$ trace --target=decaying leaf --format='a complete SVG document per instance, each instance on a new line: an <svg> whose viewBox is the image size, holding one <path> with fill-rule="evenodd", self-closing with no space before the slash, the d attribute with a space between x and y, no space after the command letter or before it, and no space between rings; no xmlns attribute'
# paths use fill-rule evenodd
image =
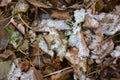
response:
<svg viewBox="0 0 120 80"><path fill-rule="evenodd" d="M77 78L85 80L85 75L82 73L87 71L86 63L86 59L84 58L79 57L79 53L78 55L79 50L77 48L73 47L74 48L69 49L66 54L65 57L69 62L70 60L71 65L73 66L74 72L75 75L73 75L77 77Z"/></svg>
<svg viewBox="0 0 120 80"><path fill-rule="evenodd" d="M6 6L13 0L1 0L0 3L0 7Z"/></svg>
<svg viewBox="0 0 120 80"><path fill-rule="evenodd" d="M38 43L39 48L40 48L46 53L52 57L54 56L54 52L48 48L48 46L44 38L42 37L40 40L39 45Z"/></svg>
<svg viewBox="0 0 120 80"><path fill-rule="evenodd" d="M51 7L39 1L35 0L28 0L26 1L33 5L37 7L48 8L49 8Z"/></svg>
<svg viewBox="0 0 120 80"><path fill-rule="evenodd" d="M26 40L24 40L23 44L18 47L18 50L22 50L23 51L28 50L29 46L29 42L26 38Z"/></svg>
<svg viewBox="0 0 120 80"><path fill-rule="evenodd" d="M16 58L16 57L13 51L9 50L4 51L1 55L0 53L0 60L4 61L8 59L9 61L11 59L12 60Z"/></svg>
<svg viewBox="0 0 120 80"><path fill-rule="evenodd" d="M14 18L10 18L12 19L10 20L13 25L24 35L25 35L25 26L24 28L23 24L15 22L15 19Z"/></svg>
<svg viewBox="0 0 120 80"><path fill-rule="evenodd" d="M103 0L99 0L96 2L95 9L96 11L101 12L104 6L104 4Z"/></svg>
<svg viewBox="0 0 120 80"><path fill-rule="evenodd" d="M20 12L26 12L28 9L29 8L29 4L24 0L19 0L19 1L16 5L13 11L12 12L13 15Z"/></svg>
<svg viewBox="0 0 120 80"><path fill-rule="evenodd" d="M99 25L99 27L96 32L100 33L101 35L101 33L107 35L113 35L118 31L120 31L120 25L119 20L120 22L120 16L116 13L118 12L112 12L108 14L107 13L103 13L96 15L92 15L91 12L87 12L87 16L88 14L89 16L94 18L98 21L96 22L101 22ZM98 24L97 23L97 25L98 25Z"/></svg>
<svg viewBox="0 0 120 80"><path fill-rule="evenodd" d="M90 28L98 28L100 26L99 22L95 19L88 16L85 17L85 21L83 25L84 26Z"/></svg>
<svg viewBox="0 0 120 80"><path fill-rule="evenodd" d="M104 37L102 34L97 33L93 33L89 30L87 30L83 32L83 34L85 37L86 44L88 45L88 48L92 50L93 49L94 49L102 44Z"/></svg>
<svg viewBox="0 0 120 80"><path fill-rule="evenodd" d="M8 44L9 40L9 38L8 34L5 29L1 26L0 27L0 50L2 50L6 48Z"/></svg>
<svg viewBox="0 0 120 80"><path fill-rule="evenodd" d="M99 55L99 58L102 59L109 54L110 54L110 53L113 49L114 48L114 44L112 40L111 39L107 39L109 40L106 40L99 46L95 48L92 52L94 54Z"/></svg>
<svg viewBox="0 0 120 80"><path fill-rule="evenodd" d="M46 36L45 37L46 41L48 44L49 48L56 51L58 56L59 56L62 61L63 56L64 57L66 50L66 40L65 39L61 39L61 37L57 30L54 28L50 28L50 32L49 30L50 33ZM52 37L52 38L51 39L51 37Z"/></svg>
<svg viewBox="0 0 120 80"><path fill-rule="evenodd" d="M72 20L70 16L69 12L63 12L57 11L59 12L53 12L51 15L52 18L54 18L66 20Z"/></svg>
<svg viewBox="0 0 120 80"><path fill-rule="evenodd" d="M21 45L23 38L23 36L17 31L13 31L12 29L6 28L7 31L10 37L9 38L9 43L13 45L14 48L16 48Z"/></svg>
<svg viewBox="0 0 120 80"><path fill-rule="evenodd" d="M0 62L0 78L1 80L6 79L6 78L10 71L12 67L12 61L6 61L4 62Z"/></svg>
<svg viewBox="0 0 120 80"><path fill-rule="evenodd" d="M74 34L70 35L70 37L68 41L71 46L76 46L79 50L79 54L77 55L84 57L88 57L89 55L89 49L88 49L84 39L83 33L79 32L76 33L78 34Z"/></svg>

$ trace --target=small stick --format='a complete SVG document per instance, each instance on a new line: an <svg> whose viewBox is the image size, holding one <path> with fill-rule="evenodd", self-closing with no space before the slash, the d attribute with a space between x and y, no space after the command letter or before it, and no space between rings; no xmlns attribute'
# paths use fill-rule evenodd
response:
<svg viewBox="0 0 120 80"><path fill-rule="evenodd" d="M18 12L18 16L20 19L25 25L27 27L32 30L32 29L21 17L19 13Z"/></svg>
<svg viewBox="0 0 120 80"><path fill-rule="evenodd" d="M52 73L48 74L44 76L43 77L43 78L47 78L46 77L54 75L62 72L66 70L72 69L72 67L69 67L62 69L58 71L56 71Z"/></svg>

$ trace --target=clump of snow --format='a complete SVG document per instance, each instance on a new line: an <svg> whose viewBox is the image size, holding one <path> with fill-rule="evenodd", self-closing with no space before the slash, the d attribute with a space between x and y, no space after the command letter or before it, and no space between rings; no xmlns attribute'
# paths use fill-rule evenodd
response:
<svg viewBox="0 0 120 80"><path fill-rule="evenodd" d="M113 52L111 54L112 57L117 57L115 58L120 57L120 46L116 46L115 50L113 50Z"/></svg>
<svg viewBox="0 0 120 80"><path fill-rule="evenodd" d="M79 9L81 10L75 10L74 12L75 24L76 24L80 23L84 21L85 17L86 14L84 9Z"/></svg>

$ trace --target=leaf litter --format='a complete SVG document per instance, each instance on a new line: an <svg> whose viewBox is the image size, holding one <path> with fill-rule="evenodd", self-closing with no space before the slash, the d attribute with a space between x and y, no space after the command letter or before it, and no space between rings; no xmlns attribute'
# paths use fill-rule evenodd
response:
<svg viewBox="0 0 120 80"><path fill-rule="evenodd" d="M120 5L120 1L118 0L112 1L114 0L105 0L107 1L101 0L1 0L0 3L0 80L97 80L95 79L102 80L120 80L120 45L119 47L120 41L119 35L120 29L120 9L119 11Z"/></svg>

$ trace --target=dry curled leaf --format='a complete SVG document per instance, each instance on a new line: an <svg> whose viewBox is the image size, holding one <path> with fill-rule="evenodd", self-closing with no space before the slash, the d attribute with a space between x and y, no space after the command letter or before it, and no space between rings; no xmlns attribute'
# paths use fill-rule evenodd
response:
<svg viewBox="0 0 120 80"><path fill-rule="evenodd" d="M94 28L92 29L97 28L100 26L100 23L95 19L88 16L85 17L85 21L83 25L84 26L90 28Z"/></svg>
<svg viewBox="0 0 120 80"><path fill-rule="evenodd" d="M71 20L71 18L69 12L64 12L66 11L62 12L58 11L59 12L55 11L57 12L53 12L51 15L52 18L61 19L67 20Z"/></svg>
<svg viewBox="0 0 120 80"><path fill-rule="evenodd" d="M109 53L110 55L110 53L113 49L114 48L114 44L112 40L110 39L105 40L100 46L99 46L95 48L92 52L94 54L100 55L99 56L99 58L102 59L108 55Z"/></svg>
<svg viewBox="0 0 120 80"><path fill-rule="evenodd" d="M37 0L25 0L28 2L33 5L37 7L45 8L49 8L51 7Z"/></svg>
<svg viewBox="0 0 120 80"><path fill-rule="evenodd" d="M16 58L16 57L13 51L9 50L8 50L4 51L4 52L0 54L0 60L4 60L2 61L6 60L10 60L11 59L12 60Z"/></svg>

